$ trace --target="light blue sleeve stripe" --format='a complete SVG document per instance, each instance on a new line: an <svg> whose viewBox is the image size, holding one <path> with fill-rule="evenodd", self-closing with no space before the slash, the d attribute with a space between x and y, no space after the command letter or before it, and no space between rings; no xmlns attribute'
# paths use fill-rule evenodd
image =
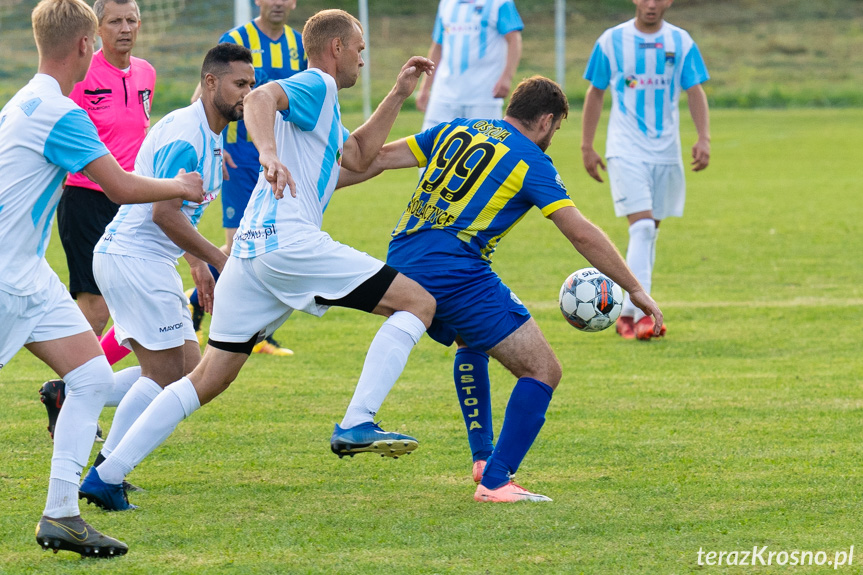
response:
<svg viewBox="0 0 863 575"><path fill-rule="evenodd" d="M610 63L598 42L594 47L584 74L584 78L597 88L602 90L606 89L610 81L611 74Z"/></svg>
<svg viewBox="0 0 863 575"><path fill-rule="evenodd" d="M188 172L198 171L199 159L194 147L188 142L183 140L175 140L157 150L154 157L153 173L155 178L174 178L178 173L181 168Z"/></svg>
<svg viewBox="0 0 863 575"><path fill-rule="evenodd" d="M675 68L680 67L682 70L683 62L683 43L681 33L676 30L672 32L672 37L675 47L676 60L675 61ZM675 74L672 75L672 81L669 90L673 101L676 97L677 92L676 85L676 81L677 75L675 69Z"/></svg>
<svg viewBox="0 0 863 575"><path fill-rule="evenodd" d="M288 97L289 103L288 109L282 112L283 117L305 131L312 131L316 126L321 113L327 90L324 79L315 72L303 72L286 79L277 81Z"/></svg>
<svg viewBox="0 0 863 575"><path fill-rule="evenodd" d="M656 137L659 138L663 132L664 118L665 100L666 94L664 89L656 89L654 93L654 97L655 129L657 133Z"/></svg>
<svg viewBox="0 0 863 575"><path fill-rule="evenodd" d="M524 26L523 22L516 8L515 4L511 1L506 1L500 8L498 16L497 30L502 36L510 32L523 30Z"/></svg>
<svg viewBox="0 0 863 575"><path fill-rule="evenodd" d="M443 35L444 29L442 21L439 14L437 15L435 21L432 36L432 41L438 44L443 44Z"/></svg>
<svg viewBox="0 0 863 575"><path fill-rule="evenodd" d="M642 133L647 134L647 126L645 120L645 109L646 105L645 98L645 90L636 90L636 117L639 129Z"/></svg>
<svg viewBox="0 0 863 575"><path fill-rule="evenodd" d="M108 149L99 139L96 128L84 110L77 108L72 110L59 119L51 131L46 141L44 149L44 155L48 161L70 172L79 172L92 161L109 153Z"/></svg>
<svg viewBox="0 0 863 575"><path fill-rule="evenodd" d="M681 79L681 89L686 90L697 84L701 84L709 79L709 75L702 57L696 45L693 43L692 47L686 57L683 64Z"/></svg>
<svg viewBox="0 0 863 575"><path fill-rule="evenodd" d="M644 39L637 36L633 36L634 49L636 69L636 74L645 74L646 70L645 54L645 50L639 46L644 43Z"/></svg>
<svg viewBox="0 0 863 575"><path fill-rule="evenodd" d="M663 46L663 50L657 50L656 57L656 75L663 75L665 72L665 68L666 60L665 55L668 50L668 46L666 44L663 36L659 36L656 40L657 43L661 43Z"/></svg>

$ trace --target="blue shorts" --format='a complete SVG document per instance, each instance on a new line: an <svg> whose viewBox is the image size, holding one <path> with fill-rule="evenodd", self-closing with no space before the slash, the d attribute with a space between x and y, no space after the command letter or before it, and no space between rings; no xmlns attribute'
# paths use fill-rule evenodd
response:
<svg viewBox="0 0 863 575"><path fill-rule="evenodd" d="M221 197L222 201L223 223L223 228L238 228L248 202L257 183L261 165L256 164L250 166L239 164L237 168L228 168L229 179L223 181Z"/></svg>
<svg viewBox="0 0 863 575"><path fill-rule="evenodd" d="M432 339L446 346L452 345L457 335L471 348L486 351L494 347L531 318L530 313L517 297L486 264L481 264L469 269L448 270L435 266L430 269L399 271L420 284L437 300L436 314L427 332Z"/></svg>

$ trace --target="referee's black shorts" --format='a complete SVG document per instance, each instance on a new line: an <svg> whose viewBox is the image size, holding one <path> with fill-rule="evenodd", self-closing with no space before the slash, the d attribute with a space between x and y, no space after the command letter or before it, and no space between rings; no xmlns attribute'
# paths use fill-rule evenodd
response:
<svg viewBox="0 0 863 575"><path fill-rule="evenodd" d="M59 235L65 252L69 271L69 291L74 299L79 292L101 295L93 275L93 249L116 214L120 206L112 202L103 192L76 186L65 186L57 210Z"/></svg>

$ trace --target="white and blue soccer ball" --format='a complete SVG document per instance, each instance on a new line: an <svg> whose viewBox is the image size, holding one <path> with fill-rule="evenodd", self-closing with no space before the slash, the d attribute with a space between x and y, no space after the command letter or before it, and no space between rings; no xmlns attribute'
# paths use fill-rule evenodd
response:
<svg viewBox="0 0 863 575"><path fill-rule="evenodd" d="M571 274L564 282L560 290L559 301L560 310L568 322L577 329L587 332L596 332L604 330L614 324L621 312L623 300L623 289L596 268L583 268Z"/></svg>

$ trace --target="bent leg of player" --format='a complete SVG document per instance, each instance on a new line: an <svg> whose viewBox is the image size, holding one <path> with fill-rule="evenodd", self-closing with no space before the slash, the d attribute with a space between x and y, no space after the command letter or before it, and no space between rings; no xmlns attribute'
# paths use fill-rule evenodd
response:
<svg viewBox="0 0 863 575"><path fill-rule="evenodd" d="M435 301L420 285L385 264L379 272L345 297L338 300L328 300L323 303L360 309L389 317L378 331L369 348L356 389L341 424L336 425L331 440L331 450L341 457L363 452L379 453L383 456L397 457L412 451L419 445L415 438L394 432L384 432L373 421L387 395L404 369L409 355L434 317Z"/></svg>
<svg viewBox="0 0 863 575"><path fill-rule="evenodd" d="M472 477L476 483L481 480L485 465L494 448L494 437L488 367L488 355L481 351L462 346L456 351L453 376L460 406L467 430L468 439L473 459Z"/></svg>
<svg viewBox="0 0 863 575"><path fill-rule="evenodd" d="M535 321L531 318L504 340L489 351L490 355L499 361L519 378L508 402L501 431L493 453L487 463L482 480L474 496L475 500L486 502L551 501L548 497L530 492L514 483L512 479L545 422L545 415L554 390L561 377L560 364Z"/></svg>
<svg viewBox="0 0 863 575"><path fill-rule="evenodd" d="M100 340L100 345L110 365L113 365L120 361L131 353L131 350L119 344L116 339L115 334L115 328L113 325L108 331Z"/></svg>

